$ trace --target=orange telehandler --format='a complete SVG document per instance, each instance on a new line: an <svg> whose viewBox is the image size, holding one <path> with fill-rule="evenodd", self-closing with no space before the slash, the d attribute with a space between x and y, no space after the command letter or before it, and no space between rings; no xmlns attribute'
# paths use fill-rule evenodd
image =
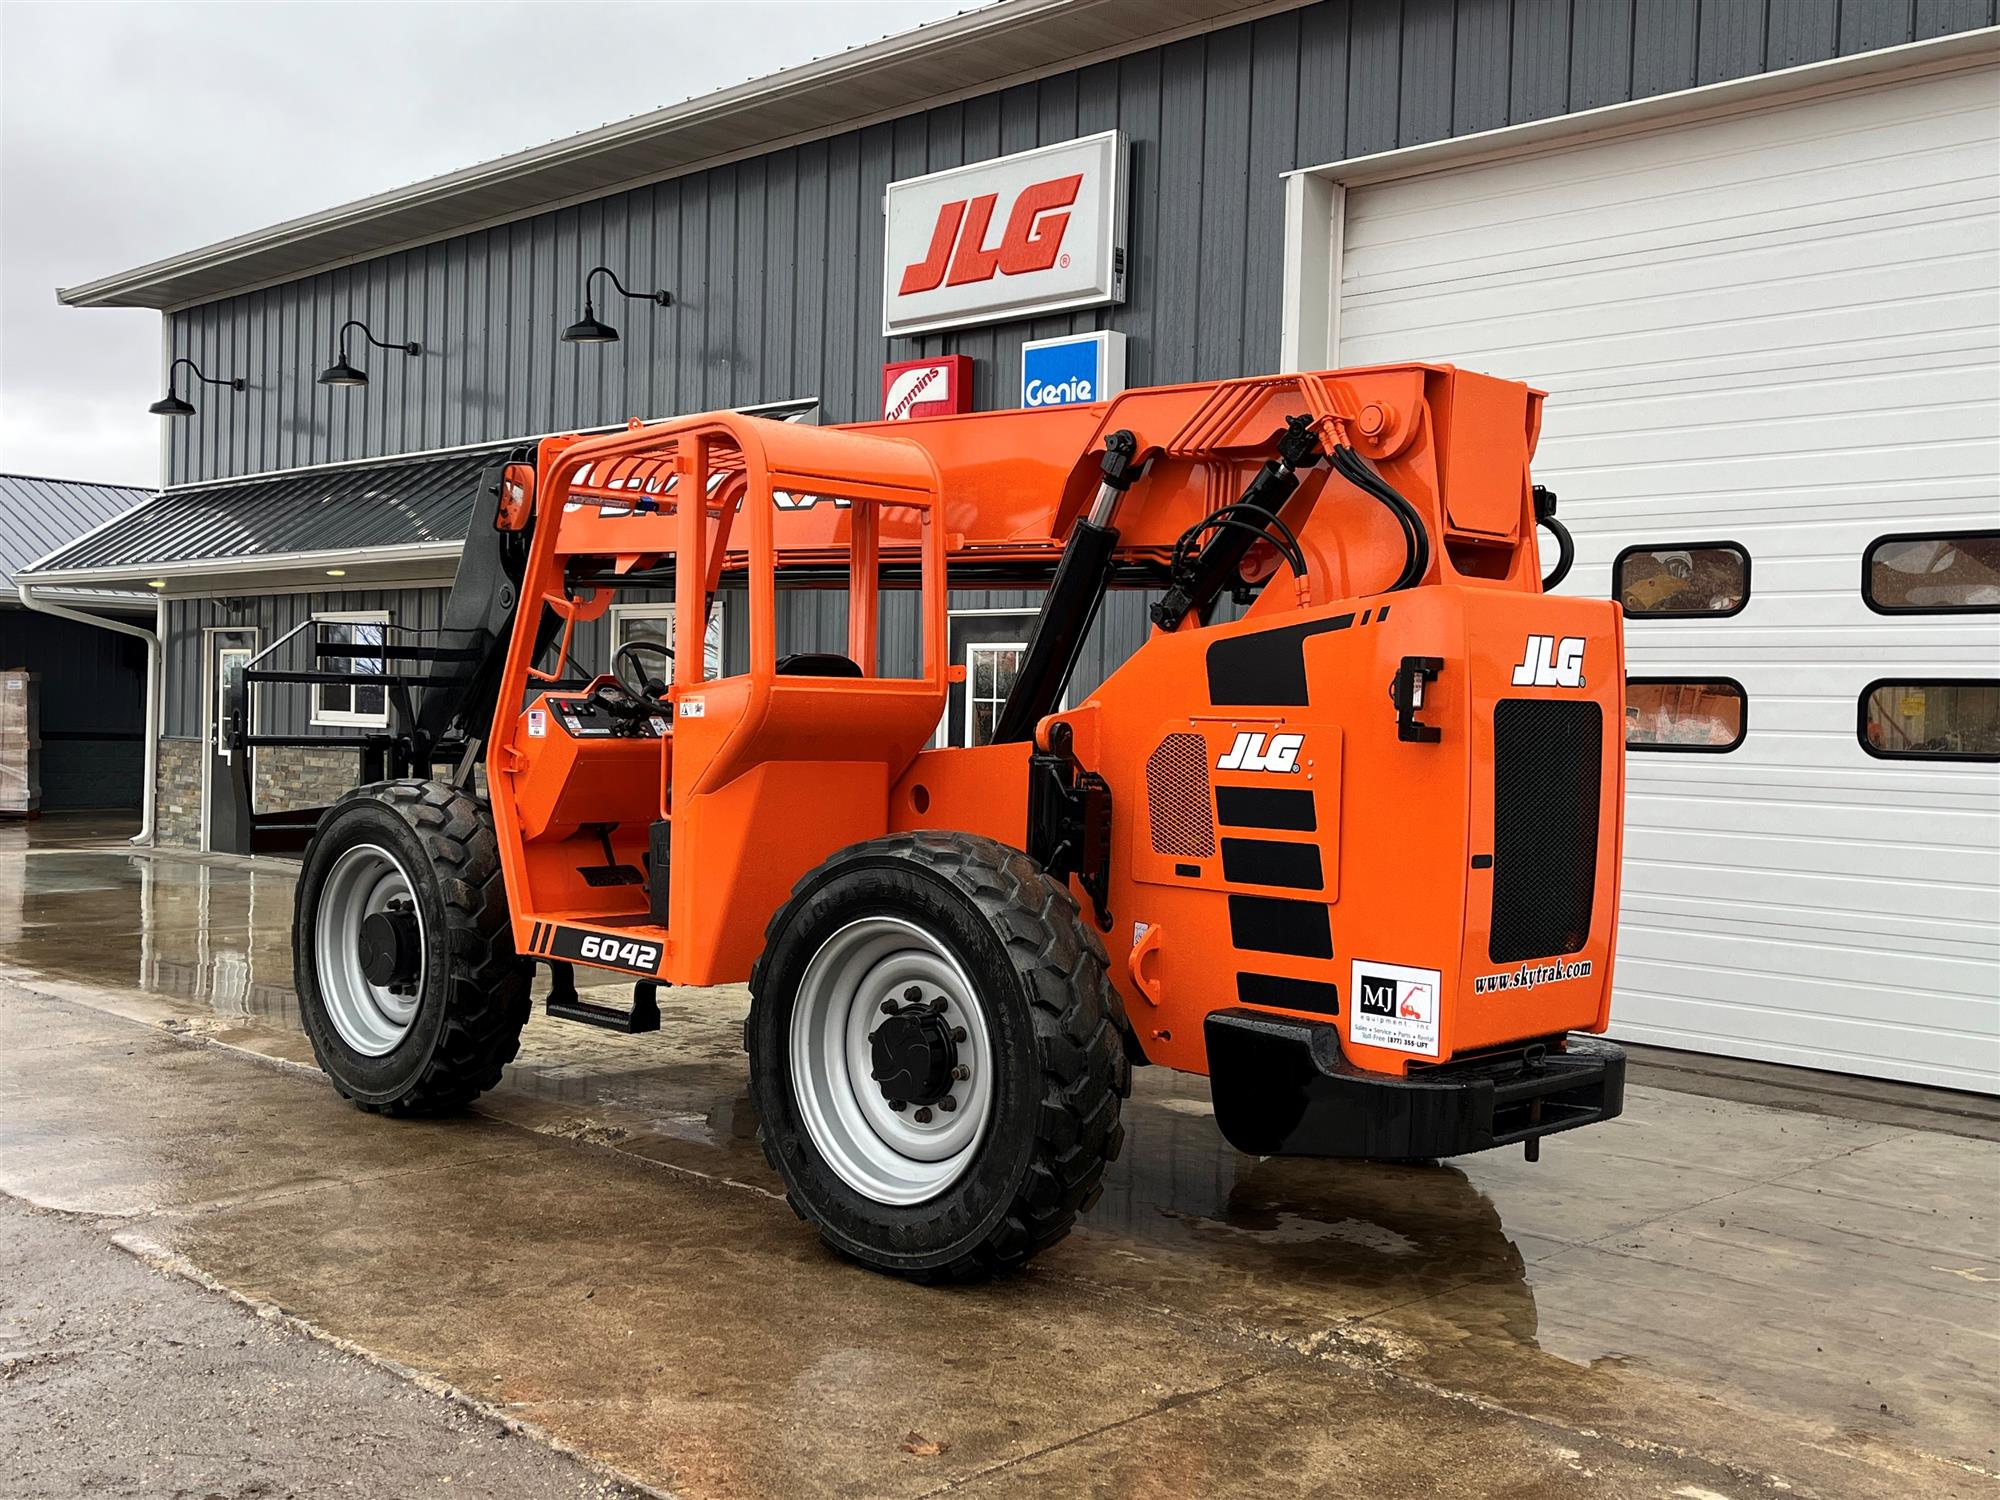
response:
<svg viewBox="0 0 2000 1500"><path fill-rule="evenodd" d="M296 894L296 989L318 1059L344 1095L386 1115L456 1108L497 1082L529 1014L533 966L550 968L549 1013L633 1031L658 1027L657 985L751 984L744 1038L765 1151L796 1207L838 1251L884 1271L949 1279L1016 1265L1062 1236L1099 1193L1135 1063L1207 1074L1220 1130L1243 1151L1411 1160L1480 1151L1614 1117L1622 1108L1623 1053L1586 1035L1608 1024L1624 790L1622 623L1614 604L1548 594L1572 554L1549 493L1530 480L1542 395L1522 385L1437 365L1406 365L1140 389L1091 405L819 428L725 411L540 442L485 471L443 629L425 643L393 631L380 649L395 725L364 751L371 781L315 816ZM1010 682L981 666L984 744L929 749L962 670L949 660L947 590L996 586L1046 589ZM586 679L574 669L576 631L628 590L671 591L675 640L702 643L719 599L747 612L748 659L723 672L704 652L632 640ZM1150 638L1096 689L1064 708L1074 665L1109 588L1153 589ZM844 652L784 640L801 589L844 622ZM242 708L250 682L356 680L352 672L251 670L231 692L237 743L257 747ZM632 977L630 1010L580 999L575 965ZM248 809L248 755L238 755L240 815L277 837L282 819ZM1550 578L1540 574L1538 527L1561 544Z"/></svg>

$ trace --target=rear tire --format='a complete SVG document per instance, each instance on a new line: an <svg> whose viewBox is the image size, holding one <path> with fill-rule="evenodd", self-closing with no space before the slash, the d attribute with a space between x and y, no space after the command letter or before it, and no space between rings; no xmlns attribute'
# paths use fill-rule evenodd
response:
<svg viewBox="0 0 2000 1500"><path fill-rule="evenodd" d="M790 1203L837 1252L873 1268L925 1280L960 1280L1012 1269L1063 1237L1101 1192L1104 1171L1123 1143L1119 1112L1131 1081L1103 948L1067 889L1025 854L980 836L925 832L876 839L841 851L801 880L767 929L765 950L755 966L745 1040L765 1155L784 1182ZM886 1002L912 1018L898 1023L917 1056L932 1058L937 1072L896 1110L875 1075Z"/></svg>
<svg viewBox="0 0 2000 1500"><path fill-rule="evenodd" d="M491 814L483 802L443 782L410 780L376 784L351 791L326 811L307 849L295 897L294 946L295 983L305 1027L320 1065L339 1092L365 1109L390 1115L433 1114L458 1109L495 1084L515 1052L530 1010L531 964L515 955ZM385 914L401 924L400 966L391 981L376 984L367 974L360 925ZM384 962L378 941L371 961Z"/></svg>

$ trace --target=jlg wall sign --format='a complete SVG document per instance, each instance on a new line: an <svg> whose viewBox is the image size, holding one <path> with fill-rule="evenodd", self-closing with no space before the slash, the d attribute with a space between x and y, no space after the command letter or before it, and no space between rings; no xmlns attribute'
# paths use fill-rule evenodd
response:
<svg viewBox="0 0 2000 1500"><path fill-rule="evenodd" d="M1125 141L1121 132L1111 131L888 185L883 333L893 336L1119 302L1124 299Z"/></svg>

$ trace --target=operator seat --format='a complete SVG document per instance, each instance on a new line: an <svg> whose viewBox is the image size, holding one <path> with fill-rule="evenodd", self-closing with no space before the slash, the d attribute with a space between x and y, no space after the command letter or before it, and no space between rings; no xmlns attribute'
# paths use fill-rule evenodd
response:
<svg viewBox="0 0 2000 1500"><path fill-rule="evenodd" d="M833 652L797 652L781 658L776 663L777 675L830 677L835 678L862 678L863 672L859 665L844 654Z"/></svg>

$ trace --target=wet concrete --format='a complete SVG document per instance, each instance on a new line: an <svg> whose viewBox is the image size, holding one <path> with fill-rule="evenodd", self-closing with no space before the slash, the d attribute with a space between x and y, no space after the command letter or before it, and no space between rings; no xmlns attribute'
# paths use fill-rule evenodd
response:
<svg viewBox="0 0 2000 1500"><path fill-rule="evenodd" d="M700 1495L1313 1493L1966 1495L1992 1492L2000 1417L2000 1162L1983 1102L1908 1092L1882 1108L1788 1107L1636 1084L1623 1120L1551 1142L1539 1167L1493 1153L1433 1168L1248 1159L1219 1140L1201 1081L1143 1070L1106 1197L1072 1239L1010 1282L946 1293L891 1283L834 1262L783 1206L755 1145L740 1050L741 990L669 992L660 1034L630 1039L537 1018L506 1081L466 1119L389 1123L350 1110L311 1072L289 985L290 867L136 854L45 823L30 845L0 828L0 1190L92 1216L133 1249L182 1257L234 1288L476 1394L648 1482Z"/></svg>

